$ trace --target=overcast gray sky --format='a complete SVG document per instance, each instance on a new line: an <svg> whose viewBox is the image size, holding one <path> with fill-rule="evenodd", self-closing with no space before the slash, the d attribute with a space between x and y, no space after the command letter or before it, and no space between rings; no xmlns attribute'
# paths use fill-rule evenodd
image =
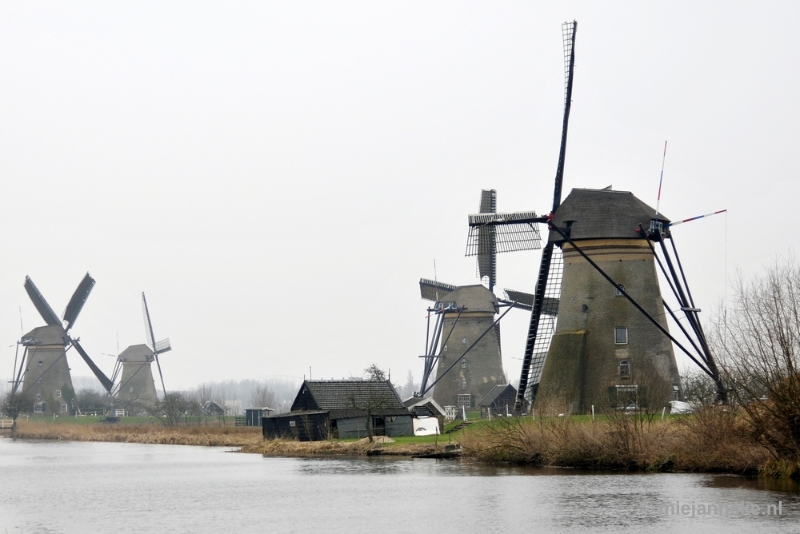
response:
<svg viewBox="0 0 800 534"><path fill-rule="evenodd" d="M776 255L796 249L795 222L800 75L800 6L795 2L234 2L3 2L0 6L0 242L2 253L0 276L0 376L10 376L21 313L24 332L43 324L21 285L29 274L59 314L87 270L98 282L72 332L109 374L117 348L144 342L139 293L146 291L157 338L170 336L174 349L161 359L168 389L188 388L204 381L313 373L315 379L358 375L373 361L404 383L409 368L420 377L427 303L419 298L418 277L434 277L453 284L476 283L474 258L464 258L467 214L476 212L481 188L497 188L499 210L550 209L563 105L562 21L578 19L575 82L564 188L614 186L655 204L664 140L669 140L661 208L673 220L727 208L729 214L680 226L673 231L698 304L706 313L721 303L736 268L751 276ZM500 255L498 286L533 291L538 252ZM503 322L504 364L510 377L517 380L528 315L514 311ZM79 357L69 356L74 376L91 374Z"/></svg>

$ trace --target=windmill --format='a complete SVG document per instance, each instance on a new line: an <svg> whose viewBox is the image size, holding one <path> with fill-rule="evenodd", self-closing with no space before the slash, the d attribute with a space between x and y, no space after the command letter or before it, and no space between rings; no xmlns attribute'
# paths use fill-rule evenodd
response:
<svg viewBox="0 0 800 534"><path fill-rule="evenodd" d="M66 352L72 347L77 351L107 391L111 391L113 383L95 364L80 344L79 339L72 338L69 333L95 284L95 280L87 273L73 294L60 320L31 279L26 276L24 287L36 308L46 323L46 326L37 327L23 336L20 342L24 347L24 352L16 372L11 391L16 392L21 388L21 393L28 393L35 397L34 413L70 414L75 412L74 393Z"/></svg>
<svg viewBox="0 0 800 534"><path fill-rule="evenodd" d="M436 385L433 398L442 405L471 407L496 385L507 383L502 365L501 343L499 319L495 321L494 317L502 307L530 309L529 305L518 301L531 296L518 291L506 290L518 296L516 300L498 299L494 293L497 275L496 253L501 252L538 249L541 241L538 228L527 221L537 216L532 212L496 213L497 194L495 190L482 190L480 208L481 214L469 216L478 220L504 220L512 222L501 235L497 235L492 225L477 226L467 243L467 255L477 255L477 273L486 285L457 286L436 281L420 279L421 298L434 301L434 307L429 309L424 369L420 394L424 396ZM435 366L437 369L436 380L429 384ZM436 317L436 322L431 332L430 317Z"/></svg>
<svg viewBox="0 0 800 534"><path fill-rule="evenodd" d="M683 351L717 382L720 399L725 395L703 333L681 269L679 278L662 243L669 238L669 220L628 192L614 191L610 187L600 190L574 189L562 204L561 198L574 70L574 46L577 22L562 25L565 65L565 98L561 140L551 212L548 216L528 221L547 223L550 231L540 262L515 409L518 413L535 401L539 405L556 407L561 412L582 412L593 406L623 408L659 405L682 396L673 344ZM667 274L653 247L654 242L660 242L670 271L668 280L694 332L694 338L678 323L697 353L693 354L669 333L655 263ZM471 232L481 224L493 227L495 237L512 231L507 220L497 219L470 220ZM643 229L650 222L650 231Z"/></svg>
<svg viewBox="0 0 800 534"><path fill-rule="evenodd" d="M158 359L159 355L171 350L170 340L167 338L156 343L145 295L142 292L142 300L143 316L147 343L129 346L118 355L115 376L121 368L121 379L115 390L115 396L118 404L131 408L155 406L158 401L151 364L154 360L157 365L164 395L166 395L162 373Z"/></svg>

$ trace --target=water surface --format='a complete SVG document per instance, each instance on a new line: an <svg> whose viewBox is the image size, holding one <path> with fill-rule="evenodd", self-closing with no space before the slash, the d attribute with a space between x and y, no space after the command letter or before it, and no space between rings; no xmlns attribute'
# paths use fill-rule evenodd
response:
<svg viewBox="0 0 800 534"><path fill-rule="evenodd" d="M760 532L800 532L800 489L796 484L701 474L644 474L590 473L571 470L476 466L463 461L368 458L324 459L286 459L228 452L224 448L108 443L0 440L0 528L10 534L40 532L368 532L567 532ZM713 515L697 515L703 506Z"/></svg>

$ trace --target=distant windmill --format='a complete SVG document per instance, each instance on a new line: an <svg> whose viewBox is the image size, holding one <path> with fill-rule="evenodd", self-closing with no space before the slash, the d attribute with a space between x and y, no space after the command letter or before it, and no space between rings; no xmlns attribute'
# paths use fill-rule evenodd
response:
<svg viewBox="0 0 800 534"><path fill-rule="evenodd" d="M142 406L154 406L158 401L151 365L152 361L156 361L164 395L166 395L163 378L158 356L171 350L169 337L156 343L145 295L142 293L143 316L147 343L130 346L120 353L117 360L117 369L121 368L121 375L119 383L115 390L117 403L124 406L135 404Z"/></svg>
<svg viewBox="0 0 800 534"><path fill-rule="evenodd" d="M482 190L479 215L472 215L469 220L501 219L518 224L509 224L499 235L492 226L481 226L471 232L467 247L467 255L477 255L477 273L489 288L479 285L460 286L424 279L419 280L422 299L435 301L434 307L429 310L428 327L422 384L420 394L424 396L436 385L433 394L435 400L441 404L470 408L496 385L506 383L502 362L499 321L494 319L501 306L512 306L530 310L529 304L496 298L493 292L497 277L496 253L518 250L530 250L538 248L541 241L538 228L526 221L537 216L531 212L496 214L496 190ZM431 333L431 316L436 316L436 322ZM437 368L436 379L430 383L434 367ZM526 295L532 301L532 295L511 291L520 295Z"/></svg>
<svg viewBox="0 0 800 534"><path fill-rule="evenodd" d="M11 391L27 393L35 397L34 413L70 414L75 412L74 393L66 352L72 347L77 351L107 391L111 391L113 383L95 364L80 344L79 339L72 338L69 333L95 284L95 280L87 273L72 296L62 316L63 322L55 313L30 278L26 276L24 287L36 308L46 323L46 326L38 327L24 335L20 342L26 348L16 372Z"/></svg>

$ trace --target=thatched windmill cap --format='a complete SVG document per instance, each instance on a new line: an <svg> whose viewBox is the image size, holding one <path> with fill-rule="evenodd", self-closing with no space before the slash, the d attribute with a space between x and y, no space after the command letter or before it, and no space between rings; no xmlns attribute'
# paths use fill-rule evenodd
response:
<svg viewBox="0 0 800 534"><path fill-rule="evenodd" d="M601 239L644 239L643 235L637 232L639 225L647 229L655 215L656 210L643 202L628 191L616 191L607 189L573 189L557 210L553 222L564 230L571 221L570 237L574 240ZM565 241L555 232L551 232L550 239L557 243ZM663 223L671 222L668 218L659 213L658 220Z"/></svg>

